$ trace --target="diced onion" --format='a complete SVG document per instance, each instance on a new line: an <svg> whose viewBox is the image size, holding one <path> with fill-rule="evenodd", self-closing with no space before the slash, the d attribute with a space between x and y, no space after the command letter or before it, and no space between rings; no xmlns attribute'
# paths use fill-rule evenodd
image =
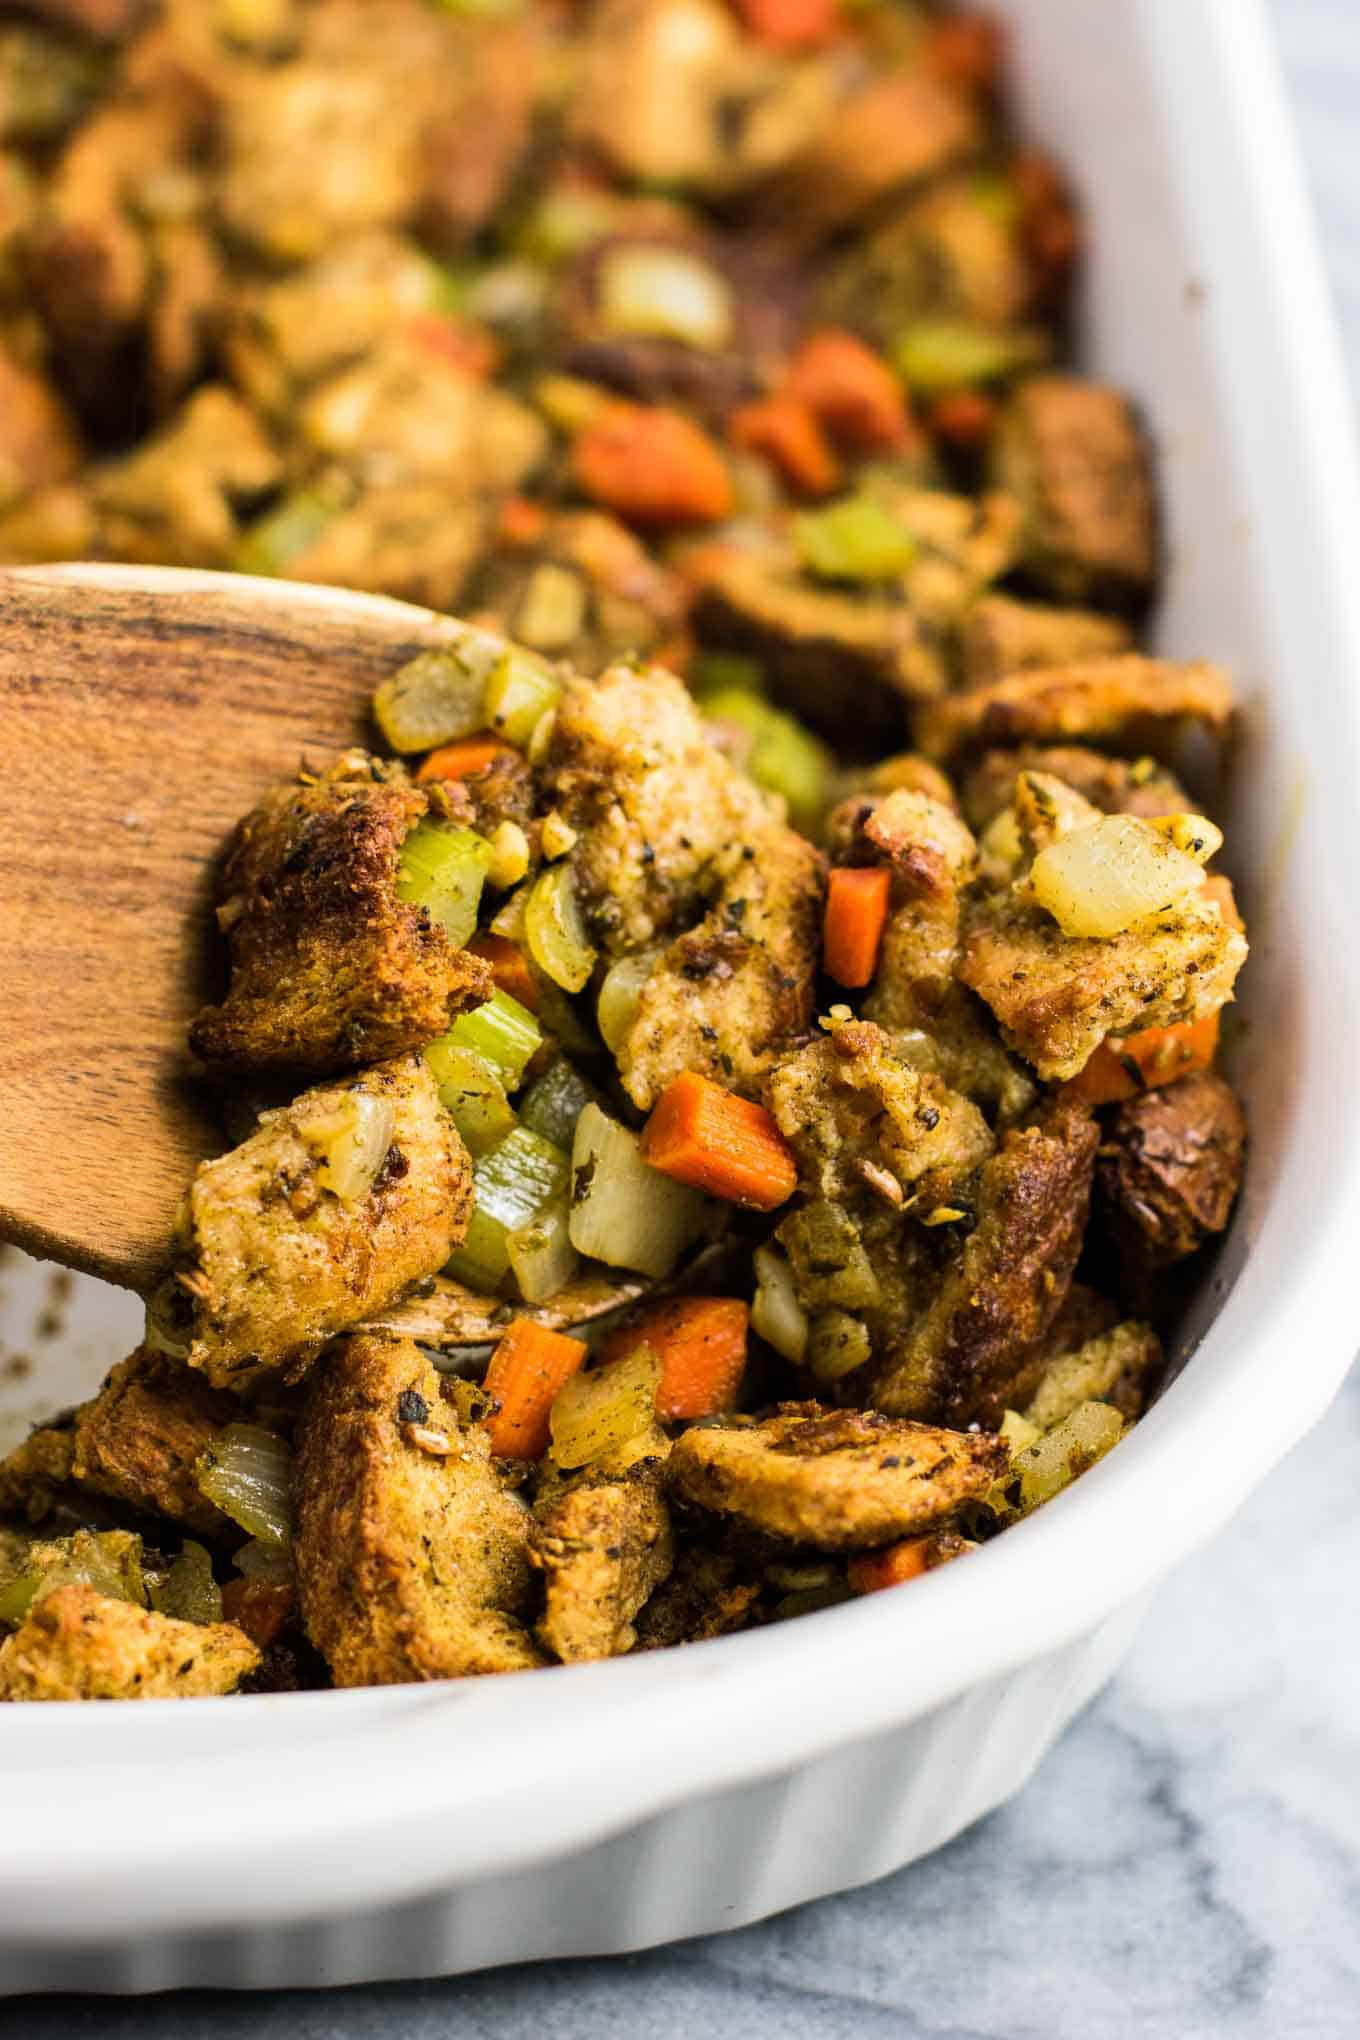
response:
<svg viewBox="0 0 1360 2040"><path fill-rule="evenodd" d="M597 1002L596 1017L600 1034L611 1054L619 1054L636 1020L643 988L655 965L660 951L647 950L620 959L610 966L601 984Z"/></svg>
<svg viewBox="0 0 1360 2040"><path fill-rule="evenodd" d="M696 348L714 350L727 345L733 330L732 294L724 278L712 266L681 247L641 244L613 249L599 267L599 313L602 325L611 333L650 335L675 340Z"/></svg>
<svg viewBox="0 0 1360 2040"><path fill-rule="evenodd" d="M757 1281L751 1312L751 1328L791 1365L802 1365L806 1354L809 1334L809 1319L798 1298L793 1272L788 1260L775 1248L764 1246L756 1250L754 1264Z"/></svg>
<svg viewBox="0 0 1360 2040"><path fill-rule="evenodd" d="M1147 823L1127 815L1110 815L1047 846L1034 859L1027 886L1034 899L1052 915L1065 935L1076 938L1110 938L1195 894L1204 882L1202 866Z"/></svg>
<svg viewBox="0 0 1360 2040"><path fill-rule="evenodd" d="M257 1539L251 1539L236 1552L233 1561L238 1571L246 1578L271 1585L287 1585L293 1581L294 1575L291 1553L288 1548L265 1543Z"/></svg>
<svg viewBox="0 0 1360 2040"><path fill-rule="evenodd" d="M457 949L463 947L475 932L482 889L494 858L490 845L477 832L428 819L418 823L401 845L396 886L398 899L425 909Z"/></svg>
<svg viewBox="0 0 1360 2040"><path fill-rule="evenodd" d="M542 716L557 705L562 693L561 684L547 668L524 652L506 650L487 676L482 697L479 727L488 727L521 749L527 744Z"/></svg>
<svg viewBox="0 0 1360 2040"><path fill-rule="evenodd" d="M655 1425L656 1396L661 1376L661 1361L649 1347L642 1345L597 1369L572 1375L555 1400L550 1413L551 1455L554 1465L570 1471L626 1452L631 1442L641 1434L649 1438Z"/></svg>
<svg viewBox="0 0 1360 2040"><path fill-rule="evenodd" d="M1015 1410L1006 1409L998 1433L1010 1447L1013 1458L1017 1457L1038 1441L1043 1434L1040 1426Z"/></svg>
<svg viewBox="0 0 1360 2040"><path fill-rule="evenodd" d="M456 644L419 653L379 686L374 694L374 713L381 732L392 749L404 753L420 752L475 733L483 728L483 694L488 676L506 654L505 640L467 627Z"/></svg>
<svg viewBox="0 0 1360 2040"><path fill-rule="evenodd" d="M299 1135L311 1150L323 1157L316 1173L319 1183L346 1204L361 1202L369 1193L390 1148L396 1112L392 1099L356 1088L339 1096L331 1107L310 1117L298 1126Z"/></svg>
<svg viewBox="0 0 1360 2040"><path fill-rule="evenodd" d="M594 969L597 953L588 936L569 865L556 864L541 872L534 884L525 911L525 935L532 958L554 983L571 994L583 990Z"/></svg>
<svg viewBox="0 0 1360 2040"><path fill-rule="evenodd" d="M186 1539L179 1554L162 1579L150 1587L151 1606L158 1612L177 1619L200 1624L216 1623L222 1619L222 1595L214 1576L211 1558L204 1545Z"/></svg>
<svg viewBox="0 0 1360 2040"><path fill-rule="evenodd" d="M291 1540L291 1454L287 1442L271 1431L251 1424L230 1424L197 1462L196 1472L199 1488L218 1508L252 1536L269 1545L284 1546Z"/></svg>
<svg viewBox="0 0 1360 2040"><path fill-rule="evenodd" d="M531 1305L547 1302L571 1281L580 1262L570 1239L568 1202L565 1193L538 1211L528 1224L509 1233L506 1242L510 1271L522 1298Z"/></svg>
<svg viewBox="0 0 1360 2040"><path fill-rule="evenodd" d="M578 574L557 562L547 561L534 568L513 620L514 633L525 644L544 653L565 651L580 634L585 624L587 595L584 582Z"/></svg>
<svg viewBox="0 0 1360 2040"><path fill-rule="evenodd" d="M871 1348L868 1331L861 1319L844 1310L834 1309L820 1312L811 1322L806 1353L807 1364L816 1379L823 1382L835 1381L862 1365L870 1358Z"/></svg>
<svg viewBox="0 0 1360 2040"><path fill-rule="evenodd" d="M584 1108L577 1125L572 1155L571 1241L580 1254L658 1278L670 1275L685 1248L697 1237L705 1221L705 1203L701 1194L651 1169L641 1157L639 1137L592 1104Z"/></svg>
<svg viewBox="0 0 1360 2040"><path fill-rule="evenodd" d="M435 1076L441 1102L466 1146L474 1156L486 1153L513 1130L516 1120L499 1075L483 1057L446 1036L426 1047L425 1058Z"/></svg>
<svg viewBox="0 0 1360 2040"><path fill-rule="evenodd" d="M1047 1501L1097 1461L1117 1443L1124 1429L1123 1420L1115 1407L1094 1400L1082 1404L1015 1459L1005 1485L1009 1491L1019 1479L1019 1509L1023 1514Z"/></svg>
<svg viewBox="0 0 1360 2040"><path fill-rule="evenodd" d="M1187 813L1178 813L1150 820L1149 826L1166 836L1173 845L1202 865L1208 863L1222 847L1224 838L1221 830L1205 816Z"/></svg>

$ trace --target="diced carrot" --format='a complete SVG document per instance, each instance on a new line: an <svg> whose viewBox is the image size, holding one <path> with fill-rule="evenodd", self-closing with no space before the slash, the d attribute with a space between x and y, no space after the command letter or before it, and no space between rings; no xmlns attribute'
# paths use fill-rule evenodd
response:
<svg viewBox="0 0 1360 2040"><path fill-rule="evenodd" d="M768 46L786 49L823 45L835 39L841 27L840 0L737 0L738 10L751 34Z"/></svg>
<svg viewBox="0 0 1360 2040"><path fill-rule="evenodd" d="M654 1108L642 1134L642 1156L652 1166L679 1181L747 1208L771 1211L790 1197L797 1184L797 1161L770 1114L759 1104L740 1098L701 1074L688 1070L671 1082Z"/></svg>
<svg viewBox="0 0 1360 2040"><path fill-rule="evenodd" d="M933 24L925 36L924 61L940 81L957 89L979 94L990 94L997 90L1004 58L1004 32L999 21L982 14L953 14Z"/></svg>
<svg viewBox="0 0 1360 2040"><path fill-rule="evenodd" d="M550 1441L549 1416L553 1402L564 1385L583 1365L590 1351L586 1343L545 1328L528 1318L516 1318L495 1348L483 1383L497 1405L484 1421L495 1453L503 1457L533 1460L543 1458Z"/></svg>
<svg viewBox="0 0 1360 2040"><path fill-rule="evenodd" d="M793 362L785 388L806 403L832 436L855 451L898 450L912 438L912 426L902 387L889 365L853 334L831 328L811 335L803 344Z"/></svg>
<svg viewBox="0 0 1360 2040"><path fill-rule="evenodd" d="M973 453L984 450L990 439L996 421L997 409L994 399L980 390L959 390L940 395L931 404L927 417L928 428L932 436L963 452Z"/></svg>
<svg viewBox="0 0 1360 2040"><path fill-rule="evenodd" d="M929 1538L924 1537L903 1541L879 1551L853 1558L847 1566L847 1582L856 1594L866 1594L902 1584L919 1577L928 1570Z"/></svg>
<svg viewBox="0 0 1360 2040"><path fill-rule="evenodd" d="M611 403L578 433L572 458L577 482L588 497L639 523L663 525L720 521L731 513L734 501L730 475L716 445L701 429L681 413L658 407Z"/></svg>
<svg viewBox="0 0 1360 2040"><path fill-rule="evenodd" d="M611 1334L601 1348L604 1361L623 1357L645 1344L661 1359L662 1371L657 1394L657 1414L665 1421L695 1420L731 1407L746 1362L749 1309L742 1300L728 1298L682 1297L662 1301Z"/></svg>
<svg viewBox="0 0 1360 2040"><path fill-rule="evenodd" d="M467 945L468 952L488 962L497 988L505 992L531 1011L537 1011L539 1000L538 984L530 965L518 945L506 938L489 932L476 935Z"/></svg>
<svg viewBox="0 0 1360 2040"><path fill-rule="evenodd" d="M515 755L503 741L488 736L463 739L441 747L428 755L416 773L420 782L461 780L486 769L503 755Z"/></svg>
<svg viewBox="0 0 1360 2040"><path fill-rule="evenodd" d="M846 989L860 989L873 979L888 911L892 875L886 865L833 869L829 879L824 921L823 960L826 973Z"/></svg>
<svg viewBox="0 0 1360 2040"><path fill-rule="evenodd" d="M526 497L512 496L501 506L497 526L498 536L504 543L519 547L532 546L542 537L549 523L549 514L546 507Z"/></svg>
<svg viewBox="0 0 1360 2040"><path fill-rule="evenodd" d="M1149 1089L1161 1087L1192 1071L1210 1068L1216 1056L1220 1030L1220 1014L1217 1010L1197 1021L1150 1028L1122 1038L1109 1037L1095 1050L1082 1070L1063 1086L1065 1094L1093 1106L1130 1099Z"/></svg>
<svg viewBox="0 0 1360 2040"><path fill-rule="evenodd" d="M488 333L459 320L434 313L421 313L410 319L405 326L406 335L420 351L450 364L480 379L489 379L500 365L500 351L494 338Z"/></svg>
<svg viewBox="0 0 1360 2040"><path fill-rule="evenodd" d="M228 1582L222 1589L222 1610L224 1619L236 1624L262 1649L266 1649L277 1639L292 1615L295 1597L291 1585L239 1577Z"/></svg>
<svg viewBox="0 0 1360 2040"><path fill-rule="evenodd" d="M762 454L771 460L791 487L807 497L831 494L841 480L839 465L813 410L800 398L784 391L739 407L729 419L728 432L733 446Z"/></svg>

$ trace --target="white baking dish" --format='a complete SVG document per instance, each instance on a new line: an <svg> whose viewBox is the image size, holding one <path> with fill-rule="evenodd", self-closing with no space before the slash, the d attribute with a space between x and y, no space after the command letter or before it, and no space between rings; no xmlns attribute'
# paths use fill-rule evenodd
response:
<svg viewBox="0 0 1360 2040"><path fill-rule="evenodd" d="M1160 439L1172 564L1160 635L1167 650L1225 658L1248 708L1230 834L1255 940L1235 1069L1251 1099L1254 1138L1247 1192L1234 1234L1190 1330L1207 1332L1191 1364L1126 1444L1046 1512L971 1559L912 1587L780 1627L675 1653L459 1686L130 1707L6 1709L0 1719L0 1978L8 1989L303 1984L458 1971L517 1958L623 1949L726 1926L879 1875L934 1847L1019 1788L1061 1727L1117 1663L1150 1586L1209 1535L1329 1402L1358 1339L1352 1234L1360 1215L1360 992L1345 908L1360 892L1353 811L1360 774L1353 681L1360 672L1360 496L1351 464L1351 416L1258 0L1012 0L1016 63L1025 109L1078 175L1092 225L1086 313L1089 365L1137 392ZM81 1283L64 1339L35 1346L52 1400L84 1386L129 1344L129 1302ZM7 1347L29 1344L47 1276L5 1263ZM31 1401L33 1379L5 1391Z"/></svg>

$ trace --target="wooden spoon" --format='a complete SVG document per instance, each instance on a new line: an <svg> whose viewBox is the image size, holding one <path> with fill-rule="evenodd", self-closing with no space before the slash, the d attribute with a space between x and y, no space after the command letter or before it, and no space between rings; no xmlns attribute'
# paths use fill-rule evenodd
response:
<svg viewBox="0 0 1360 2040"><path fill-rule="evenodd" d="M368 703L374 684L419 650L451 639L457 622L386 598L267 580L173 569L79 565L0 571L0 1188L0 1233L34 1252L144 1291L165 1259L175 1207L198 1161L228 1144L186 1051L186 1027L199 1006L222 992L223 960L212 918L214 868L233 827L270 783L369 734Z"/></svg>

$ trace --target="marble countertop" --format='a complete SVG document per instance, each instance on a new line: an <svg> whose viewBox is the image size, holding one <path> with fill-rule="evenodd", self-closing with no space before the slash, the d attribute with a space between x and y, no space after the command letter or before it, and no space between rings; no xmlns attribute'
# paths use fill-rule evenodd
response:
<svg viewBox="0 0 1360 2040"><path fill-rule="evenodd" d="M638 1957L501 1972L463 1980L248 1998L198 1994L142 2001L32 2000L0 2009L0 2031L33 2040L359 2040L428 2040L451 2033L486 2040L669 2040L711 2034L734 2040L1130 2040L1339 2040L1360 2031L1360 1632L1354 1619L1360 1568L1360 1375L1355 1375L1326 1423L1296 1450L1226 1533L1163 1590L1124 1670L1061 1742L1022 1797L933 1858L875 1885L734 1934ZM1360 21L1355 0L1272 0L1348 344L1360 385Z"/></svg>

